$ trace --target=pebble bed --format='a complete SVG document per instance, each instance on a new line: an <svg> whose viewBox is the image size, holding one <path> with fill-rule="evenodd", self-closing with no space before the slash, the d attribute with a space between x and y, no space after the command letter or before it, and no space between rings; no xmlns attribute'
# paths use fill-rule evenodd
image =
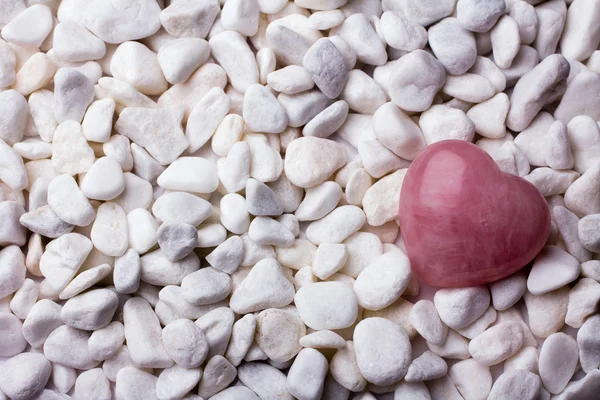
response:
<svg viewBox="0 0 600 400"><path fill-rule="evenodd" d="M600 0L0 0L0 292L0 399L79 400L393 400L595 400L600 396L600 138ZM545 248L525 270L485 286L436 290L419 284L404 250L397 222L400 191L408 166L427 145L446 139L466 140L486 150L504 172L520 176L539 188L551 209L552 229Z"/></svg>

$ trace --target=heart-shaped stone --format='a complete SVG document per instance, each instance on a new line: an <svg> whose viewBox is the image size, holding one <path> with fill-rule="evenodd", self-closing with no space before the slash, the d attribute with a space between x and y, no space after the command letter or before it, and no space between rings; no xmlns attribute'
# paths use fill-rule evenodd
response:
<svg viewBox="0 0 600 400"><path fill-rule="evenodd" d="M479 285L503 278L517 271L533 259L546 243L550 228L550 213L544 198L534 186L520 177L501 172L490 156L478 147L468 142L456 140L446 140L427 147L412 163L405 177L400 195L399 216L402 236L413 269L422 280L431 285L443 287L461 287Z"/></svg>

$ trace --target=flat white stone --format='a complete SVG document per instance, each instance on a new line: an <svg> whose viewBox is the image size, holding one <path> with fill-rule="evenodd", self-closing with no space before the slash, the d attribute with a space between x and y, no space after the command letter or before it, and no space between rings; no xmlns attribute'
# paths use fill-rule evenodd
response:
<svg viewBox="0 0 600 400"><path fill-rule="evenodd" d="M456 387L463 397L470 398L487 398L488 395L492 387L492 376L489 368L480 364L471 358L466 360L460 361L449 368L448 375L452 380Z"/></svg>
<svg viewBox="0 0 600 400"><path fill-rule="evenodd" d="M185 133L190 144L189 151L192 152L199 150L208 141L230 109L231 102L229 98L220 87L215 87L208 91L193 108L189 116Z"/></svg>
<svg viewBox="0 0 600 400"><path fill-rule="evenodd" d="M358 367L355 353L353 341L347 341L345 348L337 350L331 360L330 365L330 373L337 383L346 389L355 392L363 390L366 386L367 382L361 373Z"/></svg>
<svg viewBox="0 0 600 400"><path fill-rule="evenodd" d="M103 200L111 200L117 197L125 188L125 181L121 167L117 161L110 157L102 157L94 162L90 169L81 182L81 190L83 194L90 199Z"/></svg>
<svg viewBox="0 0 600 400"><path fill-rule="evenodd" d="M569 381L574 374L578 358L578 353L577 342L570 336L563 333L554 333L547 338L544 342L541 349L539 359L539 374L545 387L550 393L555 394L560 393L567 385ZM558 363L562 367L556 367Z"/></svg>
<svg viewBox="0 0 600 400"><path fill-rule="evenodd" d="M158 185L168 190L181 191L185 191L197 193L210 193L217 189L218 183L218 178L214 164L201 157L180 157L171 164L167 168L157 179ZM204 171L198 175L197 171Z"/></svg>
<svg viewBox="0 0 600 400"><path fill-rule="evenodd" d="M446 288L437 291L434 297L434 302L442 321L451 328L462 328L472 323L486 311L490 303L490 295L486 286L478 286L477 287L461 288Z"/></svg>
<svg viewBox="0 0 600 400"><path fill-rule="evenodd" d="M162 165L166 165L176 160L179 155L187 148L189 144L181 128L181 121L184 114L180 111L175 111L164 109L154 109L146 108L128 107L120 113L119 117L115 125L115 130L119 133L127 137L140 146L146 149L150 155L156 159Z"/></svg>
<svg viewBox="0 0 600 400"><path fill-rule="evenodd" d="M60 68L55 75L54 80L55 107L54 112L57 122L61 124L66 121L70 121L81 122L87 108L94 99L94 89L92 84L86 76L74 69L70 68Z"/></svg>
<svg viewBox="0 0 600 400"><path fill-rule="evenodd" d="M226 359L221 356L215 356L209 360L204 369L198 392L202 397L200 398L213 398L213 394L220 392L235 380L237 373L236 369Z"/></svg>
<svg viewBox="0 0 600 400"><path fill-rule="evenodd" d="M44 388L50 377L52 369L51 363L41 354L29 352L31 353L23 353L9 359L0 368L3 378L0 382L0 389L3 393L12 398L24 398L32 396L37 396Z"/></svg>
<svg viewBox="0 0 600 400"><path fill-rule="evenodd" d="M118 306L118 297L113 291L106 289L95 289L76 296L69 299L64 305L61 311L61 317L67 326L81 330L92 331L105 327L112 319Z"/></svg>
<svg viewBox="0 0 600 400"><path fill-rule="evenodd" d="M472 142L475 131L475 125L465 113L461 110L449 107L445 105L434 105L422 114L419 120L419 125L422 131L428 145L444 140L450 139L461 140Z"/></svg>
<svg viewBox="0 0 600 400"><path fill-rule="evenodd" d="M557 246L546 246L537 257L527 280L527 288L533 295L541 295L550 292L563 286L575 280L579 276L580 270L580 266L577 259Z"/></svg>
<svg viewBox="0 0 600 400"><path fill-rule="evenodd" d="M305 348L298 354L289 370L287 378L288 390L290 393L298 398L315 399L320 398L323 391L324 382L328 371L328 363L326 358L319 351L309 348Z"/></svg>
<svg viewBox="0 0 600 400"><path fill-rule="evenodd" d="M22 331L22 323L14 314L2 312L0 315L0 323L2 323L3 329L3 334L0 340L0 355L3 357L11 357L23 352L28 343L23 336Z"/></svg>
<svg viewBox="0 0 600 400"><path fill-rule="evenodd" d="M254 340L256 325L256 317L252 314L247 314L233 324L230 341L225 354L225 358L235 367L239 366L250 348Z"/></svg>
<svg viewBox="0 0 600 400"><path fill-rule="evenodd" d="M385 51L385 47L382 41L370 24L366 16L360 13L349 15L342 24L334 29L334 34L339 36L346 41L355 52L358 60L370 65L383 65L387 60L387 55Z"/></svg>
<svg viewBox="0 0 600 400"><path fill-rule="evenodd" d="M406 382L421 382L440 378L446 375L448 368L447 364L441 357L430 351L425 351L422 355L416 358L412 361L404 378Z"/></svg>
<svg viewBox="0 0 600 400"><path fill-rule="evenodd" d="M123 324L117 321L113 321L106 326L93 332L88 341L88 348L92 357L97 360L106 360L115 354L121 347L125 339Z"/></svg>
<svg viewBox="0 0 600 400"><path fill-rule="evenodd" d="M91 333L64 325L55 329L48 337L44 344L43 348L44 356L51 362L60 364L67 367L85 370L93 368L99 364L99 362L91 358L87 345L90 334Z"/></svg>
<svg viewBox="0 0 600 400"><path fill-rule="evenodd" d="M100 59L106 54L106 46L104 42L93 34L81 24L75 21L66 20L59 23L54 27L53 42L53 48L55 56L58 60L70 62L77 62Z"/></svg>
<svg viewBox="0 0 600 400"><path fill-rule="evenodd" d="M474 338L469 345L469 352L477 362L483 365L489 366L498 364L516 353L523 346L523 330L519 323L507 322L493 326Z"/></svg>
<svg viewBox="0 0 600 400"><path fill-rule="evenodd" d="M503 311L513 306L516 302L520 300L527 288L527 278L525 274L521 272L518 272L508 277L489 284L493 307L497 310Z"/></svg>
<svg viewBox="0 0 600 400"><path fill-rule="evenodd" d="M108 276L112 271L111 265L107 264L103 264L87 269L76 276L59 294L59 299L64 300L69 299L88 289Z"/></svg>
<svg viewBox="0 0 600 400"><path fill-rule="evenodd" d="M84 19L86 25L94 34L105 42L117 44L130 40L138 40L149 36L155 33L159 30L161 21L159 19L160 9L157 3L151 0L137 0L130 2L122 0L107 6L101 1L94 1L87 7Z"/></svg>
<svg viewBox="0 0 600 400"><path fill-rule="evenodd" d="M243 384L254 392L260 398L275 398L283 400L292 400L293 396L287 392L287 385L286 376L276 368L264 363L249 362L241 364L238 370L238 377ZM265 385L264 382L269 382L269 385Z"/></svg>
<svg viewBox="0 0 600 400"><path fill-rule="evenodd" d="M469 343L467 339L455 331L456 330L449 329L443 344L438 346L428 342L427 345L430 351L441 357L451 359L464 360L470 358L470 354L468 349Z"/></svg>
<svg viewBox="0 0 600 400"><path fill-rule="evenodd" d="M237 313L244 313L257 311L268 308L277 307L282 307L288 304L293 300L294 292L293 285L287 280L283 274L282 268L276 260L272 259L264 259L255 265L239 287L234 290L230 300L230 307Z"/></svg>
<svg viewBox="0 0 600 400"><path fill-rule="evenodd" d="M46 246L45 251L40 260L40 270L45 277L49 285L54 289L58 291L62 290L71 280L75 275L92 249L92 242L84 236L77 233L69 233L58 238L52 241Z"/></svg>
<svg viewBox="0 0 600 400"><path fill-rule="evenodd" d="M518 370L514 370L503 373L496 381L493 386L488 398L492 400L507 398L518 397L523 399L532 400L538 399L542 388L541 380L537 375L528 371Z"/></svg>
<svg viewBox="0 0 600 400"><path fill-rule="evenodd" d="M144 254L141 258L141 280L150 284L163 286L170 285L179 285L184 277L193 272L199 269L200 261L196 254L192 252L186 257L181 260L173 262L167 259L160 249Z"/></svg>
<svg viewBox="0 0 600 400"><path fill-rule="evenodd" d="M392 322L382 318L367 318L357 324L353 336L355 346L357 365L363 375L368 381L377 385L390 385L400 380L407 372L411 359L411 347L409 339L401 328Z"/></svg>
<svg viewBox="0 0 600 400"><path fill-rule="evenodd" d="M243 117L249 129L254 132L277 133L283 132L288 123L288 117L285 110L272 93L264 86L257 84L251 84L246 90L244 98Z"/></svg>
<svg viewBox="0 0 600 400"><path fill-rule="evenodd" d="M220 7L218 0L205 0L198 2L186 0L179 4L172 4L160 13L160 21L168 33L177 37L198 37L204 39L208 34L213 23L219 12Z"/></svg>
<svg viewBox="0 0 600 400"><path fill-rule="evenodd" d="M342 269L348 257L346 246L343 244L336 244L324 243L319 245L315 254L312 269L314 274L320 279L325 280L337 272Z"/></svg>
<svg viewBox="0 0 600 400"><path fill-rule="evenodd" d="M415 303L410 312L410 322L421 336L428 342L438 346L442 345L444 342L448 333L448 328L441 320L433 303L428 300L421 300Z"/></svg>
<svg viewBox="0 0 600 400"><path fill-rule="evenodd" d="M134 363L142 368L168 368L173 364L173 360L168 355L161 339L161 329L159 321L150 304L142 298L135 297L128 300L125 304L123 310L123 315L125 335L131 358Z"/></svg>
<svg viewBox="0 0 600 400"><path fill-rule="evenodd" d="M205 40L198 38L178 38L162 46L158 52L158 62L166 80L172 84L182 83L199 67L207 61L210 55L210 47Z"/></svg>
<svg viewBox="0 0 600 400"><path fill-rule="evenodd" d="M340 243L349 236L359 230L364 224L366 219L364 213L357 206L341 206L333 211L322 219L312 222L308 227L306 231L307 239L314 244L318 245L322 243Z"/></svg>
<svg viewBox="0 0 600 400"><path fill-rule="evenodd" d="M95 368L81 373L76 379L73 395L77 398L81 396L94 396L97 398L103 398L111 395L111 388L109 380L105 375L103 370L100 368Z"/></svg>
<svg viewBox="0 0 600 400"><path fill-rule="evenodd" d="M65 121L59 125L55 131L52 143L52 163L56 172L74 175L79 173L86 172L90 169L94 161L94 153L92 149L88 144L82 132L81 126L78 122L72 121Z"/></svg>
<svg viewBox="0 0 600 400"><path fill-rule="evenodd" d="M354 284L354 288L360 306L369 310L380 310L392 304L400 297L407 287L411 278L410 263L408 258L403 252L388 252L372 259L367 267L360 272Z"/></svg>
<svg viewBox="0 0 600 400"><path fill-rule="evenodd" d="M295 308L291 306L283 309L267 309L259 313L256 317L256 329L255 340L258 345L272 361L283 363L293 359L302 349L298 342L300 338L306 335L306 329Z"/></svg>
<svg viewBox="0 0 600 400"><path fill-rule="evenodd" d="M25 338L30 345L34 348L41 348L46 339L54 329L64 324L61 318L61 312L62 306L48 299L41 299L32 307L23 323L22 331Z"/></svg>
<svg viewBox="0 0 600 400"><path fill-rule="evenodd" d="M253 84L258 83L258 69L255 57L245 39L241 34L235 31L226 31L214 36L209 40L212 55L223 68L226 72L230 82L234 89L241 93L245 93L248 88Z"/></svg>
<svg viewBox="0 0 600 400"><path fill-rule="evenodd" d="M595 312L596 305L600 299L600 284L594 280L589 278L581 278L573 287L569 294L569 300L565 322L566 324L575 328L580 328L586 319Z"/></svg>
<svg viewBox="0 0 600 400"><path fill-rule="evenodd" d="M124 254L128 246L128 237L127 216L121 207L116 202L105 202L98 209L96 218L91 229L91 238L92 242L97 249L103 253L110 256L120 256Z"/></svg>
<svg viewBox="0 0 600 400"><path fill-rule="evenodd" d="M294 301L303 322L308 326L314 329L342 329L351 326L356 320L358 313L358 305L356 296L351 287L341 282L320 282L303 286L296 294Z"/></svg>
<svg viewBox="0 0 600 400"><path fill-rule="evenodd" d="M180 366L186 368L194 368L198 367L203 363L207 356L209 348L205 335L201 328L191 321L184 319L180 319L166 325L163 329L162 334L162 341L169 356Z"/></svg>

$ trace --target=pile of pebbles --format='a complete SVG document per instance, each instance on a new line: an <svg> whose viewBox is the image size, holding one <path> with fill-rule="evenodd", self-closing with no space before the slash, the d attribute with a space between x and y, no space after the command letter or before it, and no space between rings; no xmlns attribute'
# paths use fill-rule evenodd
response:
<svg viewBox="0 0 600 400"><path fill-rule="evenodd" d="M600 2L596 0L110 0L1 0L0 9L0 313L0 399L159 400L370 400L375 398L401 400L594 400L600 392L600 255ZM400 189L409 164L428 145L446 139L471 141L489 153L503 171L523 177L541 190L551 208L552 230L546 247L527 269L487 286L438 290L427 299L405 256L397 220Z"/></svg>

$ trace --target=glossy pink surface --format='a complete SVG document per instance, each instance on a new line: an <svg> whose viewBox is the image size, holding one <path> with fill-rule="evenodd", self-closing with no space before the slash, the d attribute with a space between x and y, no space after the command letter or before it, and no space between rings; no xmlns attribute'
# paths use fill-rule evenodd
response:
<svg viewBox="0 0 600 400"><path fill-rule="evenodd" d="M401 191L399 210L401 232L413 269L422 280L434 286L455 287L479 285L503 278L522 268L535 257L545 244L550 228L550 214L546 201L533 185L519 177L501 172L488 154L473 144L457 140L447 140L430 145L412 163L405 177Z"/></svg>

